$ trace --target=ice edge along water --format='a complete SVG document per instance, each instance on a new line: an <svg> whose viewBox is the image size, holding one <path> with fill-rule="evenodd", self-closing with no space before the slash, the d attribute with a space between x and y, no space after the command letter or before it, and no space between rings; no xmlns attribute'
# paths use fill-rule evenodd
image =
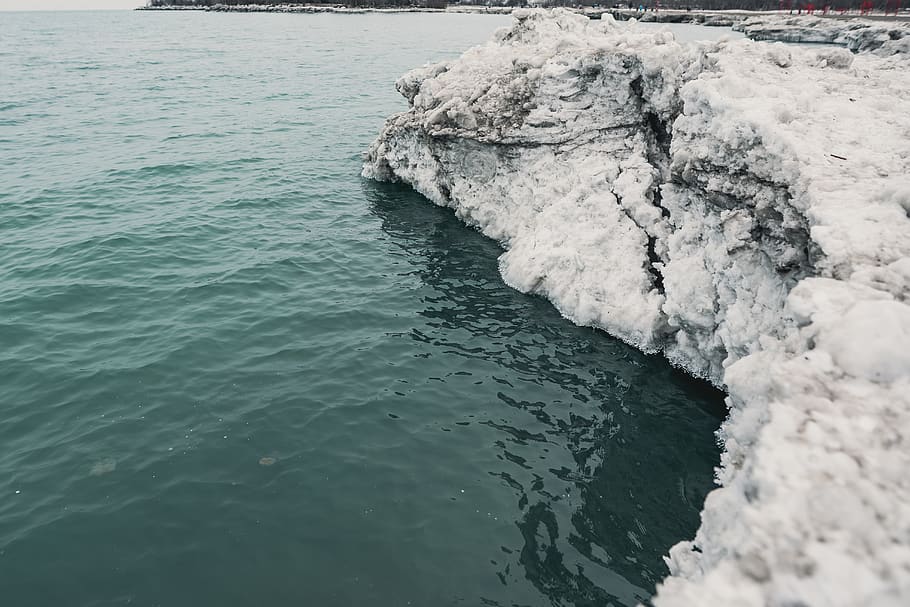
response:
<svg viewBox="0 0 910 607"><path fill-rule="evenodd" d="M900 53L910 53L910 22L897 20L887 21L872 21L864 19L837 19L802 15L798 16L761 15L751 17L733 25L733 29L741 31L750 39L809 43L832 44L844 46L855 52L873 51L880 55L890 55Z"/></svg>
<svg viewBox="0 0 910 607"><path fill-rule="evenodd" d="M416 68L396 83L411 109L390 118L368 153L363 175L374 179L403 181L503 245L500 272L512 287L547 297L572 321L601 328L646 351L663 353L674 363L727 389L730 414L719 432L724 448L717 488L707 498L696 537L673 547L667 559L671 574L658 588L656 605L906 605L910 595L910 311L910 116L903 107L910 95L910 62L906 56L853 55L844 49L801 49L744 40L682 45L667 31L589 19L561 11L516 12L516 23L454 61Z"/></svg>

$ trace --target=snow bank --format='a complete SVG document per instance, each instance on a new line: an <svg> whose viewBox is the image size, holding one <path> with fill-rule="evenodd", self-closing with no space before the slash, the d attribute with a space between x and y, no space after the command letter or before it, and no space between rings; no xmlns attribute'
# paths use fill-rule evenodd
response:
<svg viewBox="0 0 910 607"><path fill-rule="evenodd" d="M785 16L766 15L749 18L733 26L734 30L741 31L749 38L754 40L832 44L844 46L855 52L874 51L878 54L889 55L900 53L910 53L910 23L903 21L874 21L863 19L851 19L847 20L809 16Z"/></svg>
<svg viewBox="0 0 910 607"><path fill-rule="evenodd" d="M910 117L901 107L910 96L910 62L904 57L855 56L843 49L806 50L741 40L681 46L670 33L612 21L593 21L565 12L521 11L515 25L454 61L415 69L396 83L411 109L390 119L367 155L364 176L405 182L504 245L500 271L510 286L547 297L573 322L599 327L647 351L662 351L674 363L727 388L730 416L719 431L725 446L718 487L707 499L696 539L675 545L667 560L671 574L659 588L656 605L906 605L910 599L910 308Z"/></svg>

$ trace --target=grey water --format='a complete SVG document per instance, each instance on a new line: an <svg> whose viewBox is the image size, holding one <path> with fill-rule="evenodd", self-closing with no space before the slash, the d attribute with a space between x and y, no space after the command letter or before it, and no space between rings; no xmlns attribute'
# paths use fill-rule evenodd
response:
<svg viewBox="0 0 910 607"><path fill-rule="evenodd" d="M407 188L360 179L361 155L387 115L405 108L392 83L405 70L480 43L509 18L471 15L303 15L101 12L97 13L0 13L0 604L12 606L487 605L631 605L648 598L667 571L661 558L675 542L693 537L719 455L714 435L724 411L720 394L598 331L573 326L543 300L505 288L497 272L498 247Z"/></svg>

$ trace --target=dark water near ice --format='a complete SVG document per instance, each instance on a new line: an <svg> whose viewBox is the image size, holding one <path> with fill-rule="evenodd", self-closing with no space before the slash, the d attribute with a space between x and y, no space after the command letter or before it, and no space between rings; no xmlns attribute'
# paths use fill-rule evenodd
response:
<svg viewBox="0 0 910 607"><path fill-rule="evenodd" d="M647 597L666 570L660 558L675 541L693 536L717 458L718 394L603 334L569 324L544 301L504 288L496 271L497 246L406 189L360 180L360 156L387 114L404 108L391 83L405 69L483 41L506 17L418 15L313 16L101 13L0 14L0 604L11 607L139 605L186 606L586 605L631 604Z"/></svg>

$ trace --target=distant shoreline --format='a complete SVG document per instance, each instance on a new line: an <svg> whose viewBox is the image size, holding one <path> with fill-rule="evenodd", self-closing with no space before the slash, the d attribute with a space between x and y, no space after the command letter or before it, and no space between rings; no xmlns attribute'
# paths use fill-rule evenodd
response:
<svg viewBox="0 0 910 607"><path fill-rule="evenodd" d="M276 5L247 4L243 5L184 6L174 5L153 7L149 6L138 7L134 10L147 11L193 11L216 12L234 12L305 13L333 13L350 14L373 13L409 13L413 12L432 13L467 13L490 14L511 14L513 7L459 6L450 6L443 8L417 7L413 6L399 7L371 7L317 4L297 5Z"/></svg>
<svg viewBox="0 0 910 607"><path fill-rule="evenodd" d="M271 5L253 3L241 5L184 6L173 5L152 7L145 6L134 9L142 11L189 11L251 13L285 13L308 14L326 13L343 14L387 13L435 13L508 15L520 7L477 6L473 5L450 5L444 8L410 6L404 7L371 7L317 4ZM615 20L623 21L635 18L642 22L679 23L688 23L712 26L728 27L748 17L777 15L797 17L809 16L806 12L800 15L786 11L754 11L737 9L725 10L697 10L665 9L641 12L634 9L612 8L563 7L593 19L599 19L605 14L613 16ZM845 14L833 13L826 15L817 12L813 16L832 19L849 19L860 18L868 20L910 21L910 14L889 15L879 14L862 15L856 10Z"/></svg>

